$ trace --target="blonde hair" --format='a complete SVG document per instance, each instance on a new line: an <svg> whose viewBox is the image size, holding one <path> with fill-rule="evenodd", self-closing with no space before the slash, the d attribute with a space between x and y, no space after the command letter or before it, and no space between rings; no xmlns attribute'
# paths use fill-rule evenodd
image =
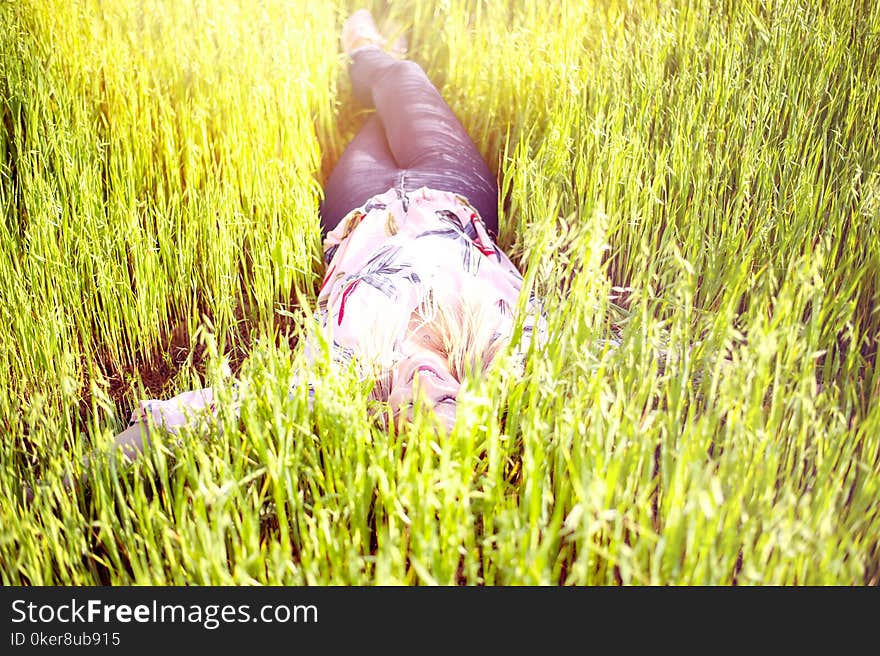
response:
<svg viewBox="0 0 880 656"><path fill-rule="evenodd" d="M499 314L510 310L505 307L496 309L473 291L455 297L453 301L438 301L433 290L429 289L411 315L407 329L408 337L437 353L446 363L451 375L461 384L468 376L485 374L492 362L509 340L511 335L499 333ZM393 409L389 405L397 370L403 360L399 358L388 367L374 362L368 378L373 383L368 396L368 413L384 429L401 420L401 408Z"/></svg>
<svg viewBox="0 0 880 656"><path fill-rule="evenodd" d="M444 357L453 376L460 382L470 374L484 374L506 340L498 330L497 315L493 316L493 308L485 303L485 299L472 292L462 292L451 302L438 302L432 289L428 291L415 311L410 326L416 333L424 330L431 347Z"/></svg>
<svg viewBox="0 0 880 656"><path fill-rule="evenodd" d="M458 295L452 300L438 300L433 289L429 288L422 296L420 303L412 312L407 330L409 336L422 345L434 351L444 359L452 376L461 383L470 375L485 374L494 359L510 338L510 334L498 333L498 312L505 311L486 304L485 297L472 290ZM369 376L372 386L368 398L370 402L369 414L378 418L384 428L389 424L384 403L388 401L393 388L394 374L401 361L397 361L389 367L374 363Z"/></svg>

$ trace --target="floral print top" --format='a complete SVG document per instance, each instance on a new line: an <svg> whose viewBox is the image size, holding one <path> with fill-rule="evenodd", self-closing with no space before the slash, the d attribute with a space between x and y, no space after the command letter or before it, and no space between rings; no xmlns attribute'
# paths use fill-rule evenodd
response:
<svg viewBox="0 0 880 656"><path fill-rule="evenodd" d="M386 367L394 365L404 350L405 341L413 326L413 317L427 302L446 307L459 306L464 298L479 303L481 320L488 322L483 328L492 332L490 341L510 336L523 278L516 268L490 237L478 213L462 195L423 187L407 194L395 188L373 197L363 206L352 210L324 240L324 257L327 269L318 298L318 316L326 337L336 352L337 359L348 362L354 356ZM441 342L441 335L422 334L421 339L427 342ZM535 316L536 299L529 298L530 316ZM524 330L528 334L534 327L534 321L527 321Z"/></svg>

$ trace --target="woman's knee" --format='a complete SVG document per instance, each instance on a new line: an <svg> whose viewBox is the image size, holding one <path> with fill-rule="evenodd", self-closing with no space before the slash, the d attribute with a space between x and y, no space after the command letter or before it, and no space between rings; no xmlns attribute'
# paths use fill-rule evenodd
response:
<svg viewBox="0 0 880 656"><path fill-rule="evenodd" d="M388 66L382 73L377 83L383 85L391 84L395 87L402 84L427 84L432 86L423 68L417 62L410 60L399 60Z"/></svg>

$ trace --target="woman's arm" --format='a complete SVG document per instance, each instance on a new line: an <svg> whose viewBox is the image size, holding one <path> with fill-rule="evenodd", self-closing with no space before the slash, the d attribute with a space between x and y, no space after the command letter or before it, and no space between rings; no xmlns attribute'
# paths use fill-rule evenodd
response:
<svg viewBox="0 0 880 656"><path fill-rule="evenodd" d="M160 426L172 434L177 434L185 425L193 425L207 412L213 415L215 411L212 387L182 393L168 400L149 399L140 401L131 418L131 424L115 436L110 452L110 458L115 461L121 457L123 464L129 464L144 455L149 440L148 417L151 417L156 426ZM98 454L84 456L80 475L69 473L62 478L63 489L70 490L87 482ZM34 490L25 485L24 490L25 501L30 504L34 497ZM37 485L43 485L42 480Z"/></svg>
<svg viewBox="0 0 880 656"><path fill-rule="evenodd" d="M149 432L145 423L139 422L131 425L115 436L111 457L115 459L121 456L125 464L135 461L144 454ZM65 474L62 480L63 489L73 490L76 483L82 484L88 481L93 458L87 455L83 459L80 475L76 479L72 473ZM35 494L33 489L25 484L24 489L24 500L28 505L33 501ZM44 481L40 480L37 485L42 485Z"/></svg>

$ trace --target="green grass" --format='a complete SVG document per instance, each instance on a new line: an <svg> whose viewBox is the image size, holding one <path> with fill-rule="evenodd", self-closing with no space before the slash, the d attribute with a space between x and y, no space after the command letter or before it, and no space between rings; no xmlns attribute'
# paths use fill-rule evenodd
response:
<svg viewBox="0 0 880 656"><path fill-rule="evenodd" d="M337 38L342 19L358 5L300 1L8 0L0 3L0 575L2 584L820 584L877 585L880 580L880 379L877 366L880 284L880 4L866 0L686 2L539 0L370 3L409 28L411 51L450 102L498 175L503 193L500 240L546 302L550 339L530 354L522 376L501 360L486 379L469 382L455 432L439 438L421 416L403 433L384 431L368 417L368 390L350 374L315 365L313 406L302 388L288 399L289 380L305 367L297 335L322 275L317 209L323 179L364 116L353 109ZM240 381L241 418L224 403L218 427L157 443L143 463L121 471L101 460L90 484L67 492L59 479L89 451L105 451L139 397L164 397L210 383L231 399L226 360ZM23 489L44 480L32 505L22 504ZM602 345L612 331L620 337L617 349Z"/></svg>

